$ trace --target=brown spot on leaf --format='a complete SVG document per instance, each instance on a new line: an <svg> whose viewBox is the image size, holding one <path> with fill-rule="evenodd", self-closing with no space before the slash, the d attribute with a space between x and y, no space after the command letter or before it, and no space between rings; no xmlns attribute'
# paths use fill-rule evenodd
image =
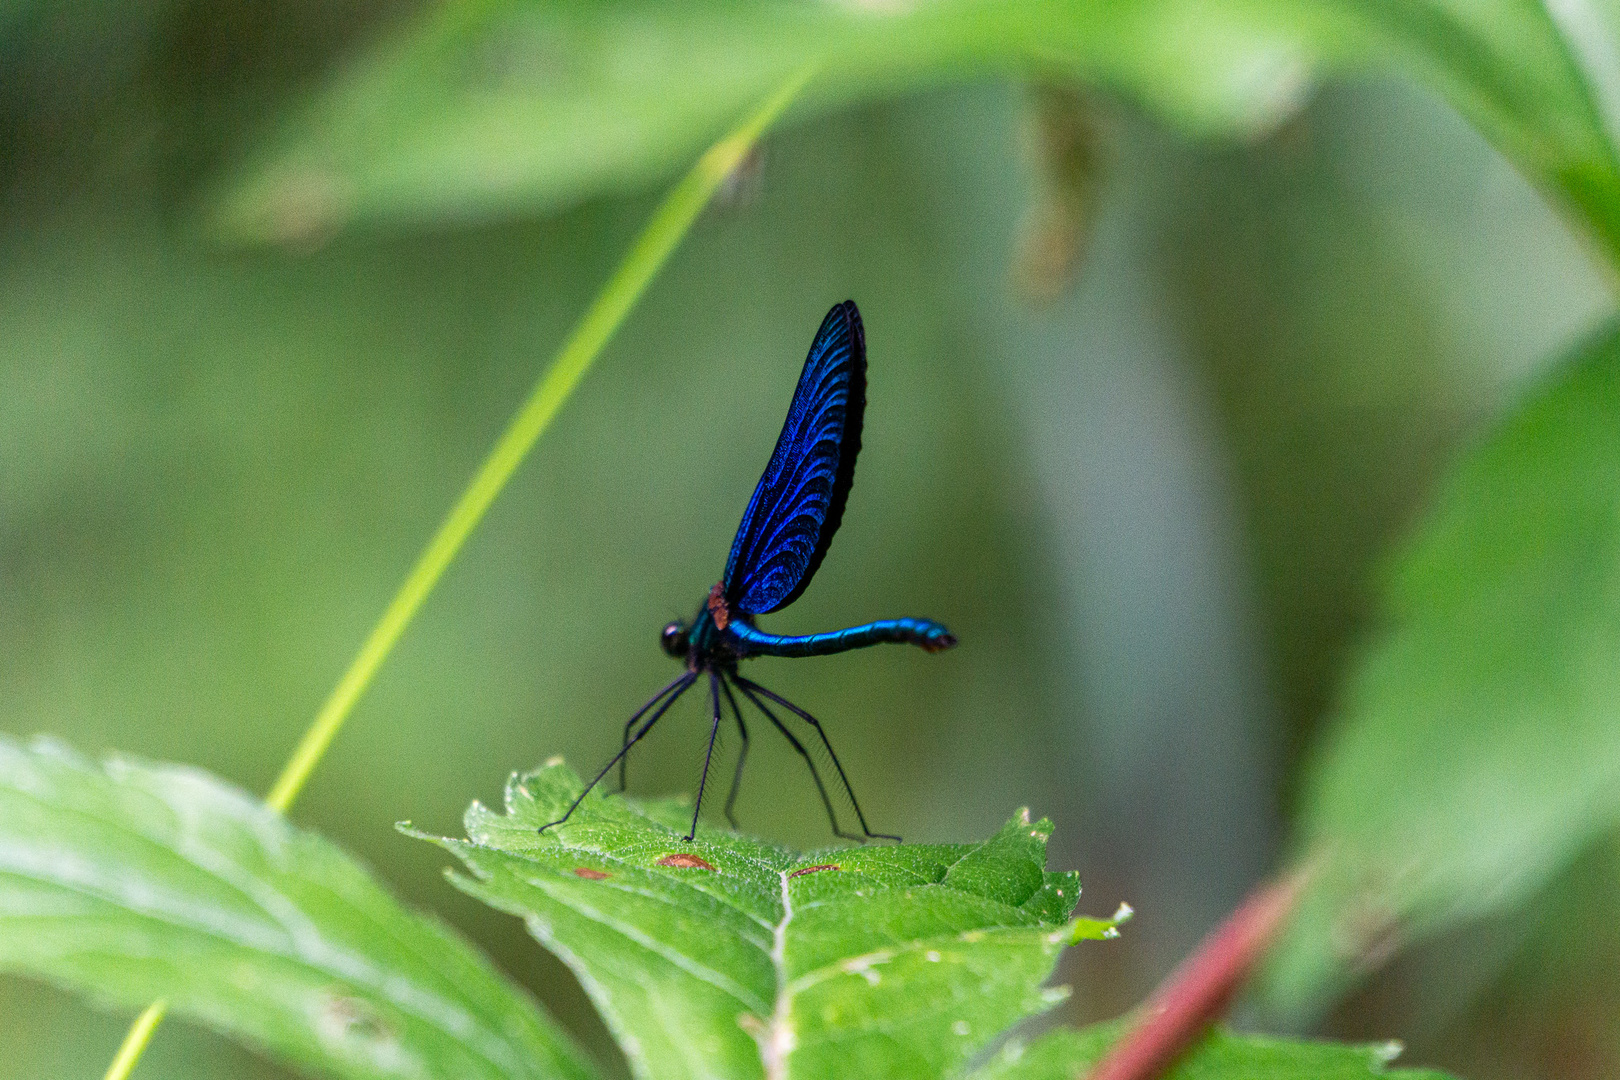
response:
<svg viewBox="0 0 1620 1080"><path fill-rule="evenodd" d="M835 871L841 868L836 864L821 864L800 868L790 872L787 877L795 877L816 872L832 870Z"/></svg>
<svg viewBox="0 0 1620 1080"><path fill-rule="evenodd" d="M325 997L317 1022L320 1033L328 1040L377 1044L386 1044L397 1041L398 1034L387 1020L375 1007L365 1000L334 990Z"/></svg>
<svg viewBox="0 0 1620 1080"><path fill-rule="evenodd" d="M657 865L669 867L701 869L715 872L717 868L700 857L689 853L673 853L662 857L657 860Z"/></svg>
<svg viewBox="0 0 1620 1080"><path fill-rule="evenodd" d="M609 878L613 875L607 872L587 867L577 867L572 871L575 875L581 878L593 880L600 880Z"/></svg>

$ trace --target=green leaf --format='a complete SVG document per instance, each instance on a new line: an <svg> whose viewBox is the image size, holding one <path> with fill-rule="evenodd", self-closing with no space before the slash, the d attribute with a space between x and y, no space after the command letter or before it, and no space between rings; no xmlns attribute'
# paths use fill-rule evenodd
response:
<svg viewBox="0 0 1620 1080"><path fill-rule="evenodd" d="M1540 0L1337 0L1337 6L1367 31L1366 40L1341 48L1330 29L1317 43L1341 64L1374 63L1412 74L1438 90L1531 179L1559 196L1566 208L1577 211L1604 246L1611 262L1620 261L1620 158L1614 140L1620 132L1620 26L1610 5L1585 2L1545 3Z"/></svg>
<svg viewBox="0 0 1620 1080"><path fill-rule="evenodd" d="M1411 74L1440 90L1528 174L1582 213L1613 252L1620 249L1620 173L1605 105L1620 103L1613 29L1578 5L1545 5L1534 0L1338 0L1332 4L1292 0L938 0L928 3L792 3L785 0L721 0L675 5L626 0L576 4L499 0L435 7L359 58L301 108L294 109L241 168L215 208L216 225L235 237L299 239L356 218L426 221L542 211L596 194L636 187L688 161L730 122L808 61L821 63L809 107L824 109L988 73L1089 81L1121 89L1193 132L1252 132L1284 118L1304 100L1311 79L1325 70L1389 69Z"/></svg>
<svg viewBox="0 0 1620 1080"><path fill-rule="evenodd" d="M1161 1080L1362 1080L1369 1077L1389 1077L1404 1080L1444 1080L1444 1074L1427 1070L1385 1069L1400 1051L1399 1044L1353 1045L1238 1035L1214 1030L1164 1074ZM1016 1040L1003 1047L984 1067L972 1074L974 1080L1073 1080L1098 1063L1126 1026L1116 1021L1080 1029L1058 1029L1029 1044Z"/></svg>
<svg viewBox="0 0 1620 1080"><path fill-rule="evenodd" d="M428 837L458 855L473 876L452 875L457 885L494 906L523 917L536 937L572 967L641 1077L937 1077L960 1065L1006 1027L1063 999L1065 990L1041 988L1061 950L1080 935L1096 936L1094 924L1068 921L1080 890L1077 875L1043 869L1050 824L1022 814L982 844L873 846L798 854L729 832L701 826L694 842L684 840L692 812L677 801L643 802L591 793L566 824L541 834L537 828L561 816L582 786L573 772L557 761L508 783L503 815L473 803L466 816L467 841Z"/></svg>
<svg viewBox="0 0 1620 1080"><path fill-rule="evenodd" d="M1297 103L1309 63L1298 19L1278 20L1266 4L1211 4L1196 0L940 0L928 3L800 3L783 0L721 0L675 5L626 0L581 4L499 1L438 6L354 62L304 108L296 109L243 167L217 207L216 222L227 235L256 239L298 237L357 218L419 221L547 210L600 192L632 189L685 163L745 110L809 61L820 62L820 73L806 94L809 107L822 109L893 94L931 82L1005 71L1084 77L1130 90L1196 130L1252 130Z"/></svg>
<svg viewBox="0 0 1620 1080"><path fill-rule="evenodd" d="M1613 327L1583 349L1455 469L1428 520L1392 567L1383 627L1348 680L1335 724L1305 781L1301 844L1327 858L1319 884L1310 891L1271 971L1271 1002L1291 1011L1313 1011L1402 940L1523 903L1620 818L1620 336Z"/></svg>
<svg viewBox="0 0 1620 1080"><path fill-rule="evenodd" d="M351 1078L588 1078L596 1073L523 991L506 981L472 947L438 923L405 909L348 856L319 836L297 829L249 796L196 769L112 758L99 768L56 743L40 741L27 748L0 737L0 970L36 975L116 1005L135 1006L165 997L175 1011L269 1049L283 1059L335 1076Z"/></svg>

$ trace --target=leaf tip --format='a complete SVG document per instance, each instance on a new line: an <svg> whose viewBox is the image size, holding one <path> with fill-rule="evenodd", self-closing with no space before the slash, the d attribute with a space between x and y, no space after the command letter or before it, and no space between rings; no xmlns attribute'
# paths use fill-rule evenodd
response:
<svg viewBox="0 0 1620 1080"><path fill-rule="evenodd" d="M1120 937L1119 927L1133 917L1134 909L1127 903L1122 902L1111 917L1104 919L1085 917L1076 918L1051 936L1052 942L1065 941L1070 944L1076 944L1083 940L1113 940Z"/></svg>
<svg viewBox="0 0 1620 1080"><path fill-rule="evenodd" d="M1379 1067L1390 1065L1404 1052L1404 1044L1399 1040L1392 1039L1380 1044L1372 1045L1369 1049L1374 1060Z"/></svg>

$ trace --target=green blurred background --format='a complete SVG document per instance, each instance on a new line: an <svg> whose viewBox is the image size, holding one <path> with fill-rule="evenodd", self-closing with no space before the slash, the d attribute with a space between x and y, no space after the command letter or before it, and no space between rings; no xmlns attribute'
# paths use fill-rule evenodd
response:
<svg viewBox="0 0 1620 1080"><path fill-rule="evenodd" d="M611 1045L570 976L508 920L444 885L441 853L395 834L395 820L451 831L469 799L495 797L507 772L560 753L584 769L612 754L623 718L671 674L656 632L703 597L770 448L812 331L829 304L853 296L865 314L871 369L865 448L844 526L813 588L770 628L798 633L902 613L946 621L963 647L941 657L887 648L811 662L761 661L755 675L825 718L874 826L920 840L985 836L1021 804L1054 818L1053 864L1082 871L1088 911L1138 910L1125 939L1071 956L1069 1019L1099 1019L1129 1008L1281 857L1301 762L1372 610L1378 562L1411 523L1455 449L1547 363L1613 309L1607 278L1537 193L1444 103L1395 77L1337 80L1242 138L1189 139L1115 95L982 76L798 117L767 141L756 168L704 217L447 575L319 771L293 817L342 841L407 896L465 929L605 1056ZM650 212L662 180L535 212L443 213L253 247L219 241L199 208L268 121L408 13L392 3L132 2L76 7L14 0L0 11L0 729L197 764L262 792L479 458ZM1612 885L1617 853L1602 846L1557 882L1526 923L1469 927L1408 953L1326 1019L1324 1031L1408 1041L1408 1060L1478 1076L1609 1076L1620 1064ZM99 1076L128 1023L31 981L0 980L0 1077ZM745 828L802 846L829 839L810 781L787 749L758 739L739 808ZM140 1076L282 1076L256 1056L176 1020L161 1030ZM639 793L691 790L701 758L700 707L684 704L630 766Z"/></svg>

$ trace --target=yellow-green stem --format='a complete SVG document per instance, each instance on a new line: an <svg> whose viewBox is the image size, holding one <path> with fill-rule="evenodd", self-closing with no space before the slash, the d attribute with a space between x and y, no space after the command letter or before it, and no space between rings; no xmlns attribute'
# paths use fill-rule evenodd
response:
<svg viewBox="0 0 1620 1080"><path fill-rule="evenodd" d="M159 1000L149 1005L130 1028L117 1054L105 1074L105 1080L125 1080L140 1058L167 1010L167 1001Z"/></svg>
<svg viewBox="0 0 1620 1080"><path fill-rule="evenodd" d="M324 703L265 799L278 814L288 810L398 640L482 517L721 184L798 94L814 71L810 66L794 74L743 122L705 152L690 172L670 191L491 450L418 559L350 665ZM104 1080L126 1080L168 1007L161 1000L148 1007L132 1027Z"/></svg>
<svg viewBox="0 0 1620 1080"><path fill-rule="evenodd" d="M333 690L265 800L280 813L291 805L382 663L456 554L501 490L719 186L746 155L758 137L792 100L810 74L803 70L770 97L751 117L711 148L667 196L493 448L416 563L352 663Z"/></svg>

